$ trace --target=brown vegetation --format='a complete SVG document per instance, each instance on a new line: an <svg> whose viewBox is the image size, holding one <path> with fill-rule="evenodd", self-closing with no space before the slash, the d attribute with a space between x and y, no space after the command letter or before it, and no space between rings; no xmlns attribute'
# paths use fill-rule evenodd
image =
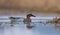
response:
<svg viewBox="0 0 60 35"><path fill-rule="evenodd" d="M0 9L17 9L21 10L28 9L34 11L53 11L56 12L54 11L59 12L60 10L60 0L0 0Z"/></svg>

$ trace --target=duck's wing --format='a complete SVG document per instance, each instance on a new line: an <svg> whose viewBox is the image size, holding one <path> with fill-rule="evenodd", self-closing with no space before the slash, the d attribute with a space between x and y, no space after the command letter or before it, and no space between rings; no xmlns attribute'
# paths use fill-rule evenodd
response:
<svg viewBox="0 0 60 35"><path fill-rule="evenodd" d="M23 18L23 23L26 24L26 18Z"/></svg>

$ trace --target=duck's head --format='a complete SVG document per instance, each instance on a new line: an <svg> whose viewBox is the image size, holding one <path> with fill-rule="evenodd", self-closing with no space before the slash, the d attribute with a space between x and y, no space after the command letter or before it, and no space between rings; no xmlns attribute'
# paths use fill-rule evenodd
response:
<svg viewBox="0 0 60 35"><path fill-rule="evenodd" d="M14 17L10 17L10 19L16 19Z"/></svg>
<svg viewBox="0 0 60 35"><path fill-rule="evenodd" d="M36 17L36 16L32 14L28 14L27 17Z"/></svg>

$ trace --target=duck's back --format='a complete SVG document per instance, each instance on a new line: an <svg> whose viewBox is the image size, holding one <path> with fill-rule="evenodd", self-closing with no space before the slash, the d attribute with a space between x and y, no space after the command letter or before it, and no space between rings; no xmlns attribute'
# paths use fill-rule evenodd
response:
<svg viewBox="0 0 60 35"><path fill-rule="evenodd" d="M26 24L31 23L31 19L28 19L26 18L22 21Z"/></svg>

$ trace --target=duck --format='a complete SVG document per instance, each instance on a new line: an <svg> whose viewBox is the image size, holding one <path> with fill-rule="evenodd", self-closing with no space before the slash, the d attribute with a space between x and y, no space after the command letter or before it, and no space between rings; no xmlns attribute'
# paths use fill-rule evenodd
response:
<svg viewBox="0 0 60 35"><path fill-rule="evenodd" d="M55 26L58 24L60 24L60 18L57 18L56 16L55 22Z"/></svg>
<svg viewBox="0 0 60 35"><path fill-rule="evenodd" d="M27 13L26 18L23 19L23 23L27 25L25 26L29 29L33 27L32 25L31 27L31 23L32 21L30 17L36 17L36 16L32 14L28 14Z"/></svg>
<svg viewBox="0 0 60 35"><path fill-rule="evenodd" d="M47 23L51 23L55 24L55 26L58 24L60 24L60 18L56 17L52 20L47 22Z"/></svg>
<svg viewBox="0 0 60 35"><path fill-rule="evenodd" d="M10 23L12 27L15 20L14 19L16 18L13 17L8 18L10 19Z"/></svg>

